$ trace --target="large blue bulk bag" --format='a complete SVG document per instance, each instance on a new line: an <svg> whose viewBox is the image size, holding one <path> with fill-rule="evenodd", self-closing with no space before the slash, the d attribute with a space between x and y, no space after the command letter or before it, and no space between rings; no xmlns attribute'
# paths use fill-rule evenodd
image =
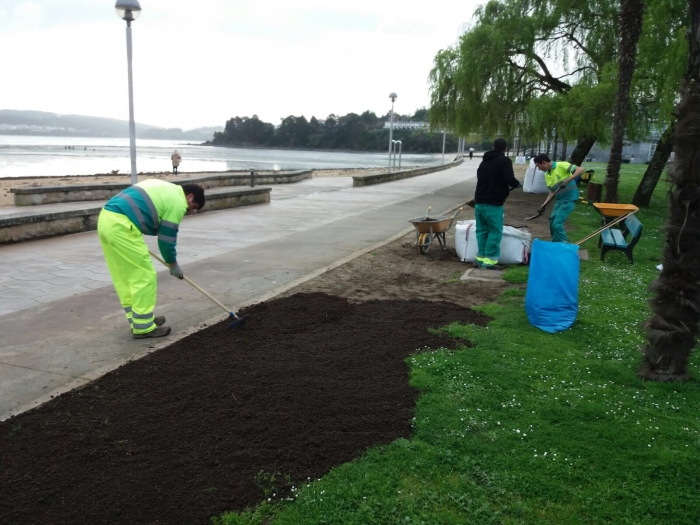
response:
<svg viewBox="0 0 700 525"><path fill-rule="evenodd" d="M578 308L578 287L580 267L580 262L578 254L579 247L574 244L543 241L535 238L532 248L525 303L526 314L531 325L550 333L556 333L570 328L576 319Z"/></svg>

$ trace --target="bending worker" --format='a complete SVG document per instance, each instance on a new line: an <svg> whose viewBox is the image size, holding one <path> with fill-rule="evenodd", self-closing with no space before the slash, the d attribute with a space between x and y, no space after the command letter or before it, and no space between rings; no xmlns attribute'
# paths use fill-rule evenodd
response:
<svg viewBox="0 0 700 525"><path fill-rule="evenodd" d="M196 184L178 185L155 179L149 179L133 185L110 199L101 211L98 222L98 234L110 274L135 339L161 337L170 334L170 327L164 326L165 316L154 317L157 289L157 277L143 235L157 236L160 253L170 269L170 274L180 279L185 275L177 262L176 245L179 225L186 213L201 210L205 203L204 190Z"/></svg>
<svg viewBox="0 0 700 525"><path fill-rule="evenodd" d="M504 203L511 190L520 186L519 180L515 179L512 162L505 154L507 143L503 138L499 138L494 141L493 150L485 153L477 171L477 182L475 194L475 205L476 233L478 250L474 265L480 268L489 269L498 269L498 260L500 256L500 247L503 229L504 209Z"/></svg>
<svg viewBox="0 0 700 525"><path fill-rule="evenodd" d="M555 204L549 218L551 239L552 242L567 242L568 240L564 226L566 220L573 210L576 203L579 199L579 193L575 180L584 172L583 168L567 162L554 162L545 154L539 154L533 159L537 168L545 172L545 182L550 191L550 197L553 191L557 191Z"/></svg>

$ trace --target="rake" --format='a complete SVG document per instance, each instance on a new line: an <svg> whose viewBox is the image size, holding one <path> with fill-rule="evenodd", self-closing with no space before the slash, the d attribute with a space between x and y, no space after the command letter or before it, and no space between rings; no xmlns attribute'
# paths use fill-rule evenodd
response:
<svg viewBox="0 0 700 525"><path fill-rule="evenodd" d="M248 314L240 317L233 311L228 308L207 292L187 277L183 276L183 279L189 284L205 296L229 314L229 329L235 329L246 323L248 319ZM164 260L149 250L149 254L165 266L168 267Z"/></svg>

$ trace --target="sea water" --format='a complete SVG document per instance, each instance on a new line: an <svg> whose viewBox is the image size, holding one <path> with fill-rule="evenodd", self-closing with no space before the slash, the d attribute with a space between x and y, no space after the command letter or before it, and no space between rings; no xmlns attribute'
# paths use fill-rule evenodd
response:
<svg viewBox="0 0 700 525"><path fill-rule="evenodd" d="M154 140L136 139L136 171L146 173L172 171L170 156L176 148L182 157L179 172L199 172L254 169L259 170L282 170L368 168L388 166L388 153L358 153L334 151L313 151L270 149L227 148L198 145L188 141ZM59 176L105 174L117 170L122 174L131 174L129 138L91 138L0 135L0 177ZM401 166L422 166L439 163L441 154L402 154Z"/></svg>

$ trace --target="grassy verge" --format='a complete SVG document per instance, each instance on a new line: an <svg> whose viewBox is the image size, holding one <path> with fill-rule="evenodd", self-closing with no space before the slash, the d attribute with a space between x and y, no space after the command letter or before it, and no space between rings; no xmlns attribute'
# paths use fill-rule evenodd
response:
<svg viewBox="0 0 700 525"><path fill-rule="evenodd" d="M513 287L498 302L481 308L495 319L485 328L455 324L444 329L453 335L475 341L476 347L453 352L441 350L411 357L411 383L423 391L415 413L415 437L369 451L356 461L338 467L320 480L310 480L298 488L293 502L268 502L249 512L224 515L219 522L231 525L267 523L271 517L275 524L603 524L698 524L700 520L700 387L696 381L683 384L644 383L634 375L643 338L639 325L648 316L647 287L656 275L662 243L661 228L665 214L665 185L661 184L649 208L637 213L645 231L635 250L635 266L629 266L623 253L609 253L601 264L596 239L586 242L592 260L581 263L578 320L570 330L553 336L529 326L523 307L524 289ZM579 204L571 219L573 241L596 229L601 219L593 209ZM620 201L629 202L645 166L624 166ZM508 281L527 282L527 267L508 271ZM696 352L692 359L691 374L697 378L700 361ZM595 168L603 175L603 164Z"/></svg>

